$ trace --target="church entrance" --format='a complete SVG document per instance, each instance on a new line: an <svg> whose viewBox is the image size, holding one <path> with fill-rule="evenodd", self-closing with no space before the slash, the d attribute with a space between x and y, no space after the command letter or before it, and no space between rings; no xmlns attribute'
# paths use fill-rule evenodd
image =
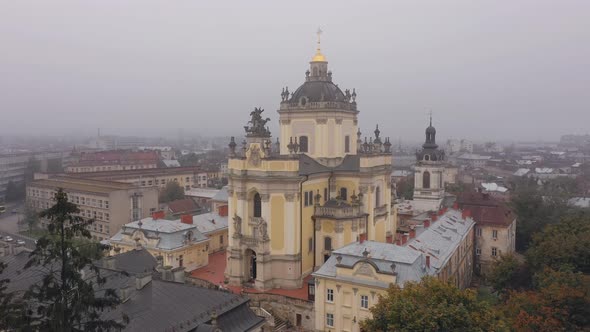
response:
<svg viewBox="0 0 590 332"><path fill-rule="evenodd" d="M257 275L257 260L256 253L252 250L247 248L246 252L246 256L248 264L248 273L249 281L253 281L256 279Z"/></svg>

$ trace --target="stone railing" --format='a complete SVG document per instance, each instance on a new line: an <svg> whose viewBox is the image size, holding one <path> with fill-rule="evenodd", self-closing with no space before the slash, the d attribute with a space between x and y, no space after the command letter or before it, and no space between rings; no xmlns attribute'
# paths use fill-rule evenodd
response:
<svg viewBox="0 0 590 332"><path fill-rule="evenodd" d="M283 102L280 106L280 110L303 109L338 109L343 110L356 111L357 107L356 103L342 102L309 102L304 105L301 105L297 102L293 103Z"/></svg>
<svg viewBox="0 0 590 332"><path fill-rule="evenodd" d="M318 217L341 218L350 218L357 217L361 216L362 212L360 206L354 206L332 207L328 207L316 206L314 212L314 216Z"/></svg>
<svg viewBox="0 0 590 332"><path fill-rule="evenodd" d="M261 217L249 217L249 224L252 225L259 225L264 219Z"/></svg>
<svg viewBox="0 0 590 332"><path fill-rule="evenodd" d="M268 322L271 327L274 327L275 325L274 317L268 311L261 307L251 306L250 308L257 316L262 317Z"/></svg>
<svg viewBox="0 0 590 332"><path fill-rule="evenodd" d="M241 237L241 243L248 246L254 247L259 243L259 239L255 237L242 235L244 236Z"/></svg>

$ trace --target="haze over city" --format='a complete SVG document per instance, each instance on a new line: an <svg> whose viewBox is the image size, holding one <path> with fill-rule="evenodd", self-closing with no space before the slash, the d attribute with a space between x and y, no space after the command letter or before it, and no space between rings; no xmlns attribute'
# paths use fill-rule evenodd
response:
<svg viewBox="0 0 590 332"><path fill-rule="evenodd" d="M589 118L587 88L590 84L590 4L586 1L547 1L531 0L511 2L483 1L377 1L369 3L354 1L323 2L317 1L280 2L274 1L178 1L171 3L148 1L57 1L4 1L0 11L0 92L1 131L3 135L39 134L62 135L93 135L99 127L105 133L124 135L175 135L180 127L185 134L220 135L240 135L242 126L255 106L265 108L273 134L278 132L278 113L281 88L288 86L292 91L304 81L304 73L315 50L316 30L322 28L322 47L339 88L356 88L362 129L372 129L376 123L395 140L419 141L431 110L441 139L466 137L475 141L496 140L558 140L562 134L586 134Z"/></svg>

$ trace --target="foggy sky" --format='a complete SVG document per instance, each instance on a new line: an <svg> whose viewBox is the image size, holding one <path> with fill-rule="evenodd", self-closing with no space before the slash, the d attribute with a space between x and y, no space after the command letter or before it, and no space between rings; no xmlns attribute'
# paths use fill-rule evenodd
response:
<svg viewBox="0 0 590 332"><path fill-rule="evenodd" d="M29 133L58 134L65 132L93 134L100 127L103 133L134 134L173 132L182 127L186 136L192 132L207 135L241 135L251 109L262 106L273 122L272 133L276 135L281 88L287 85L292 92L302 83L315 47L315 31L322 26L322 49L339 88L357 88L360 128L367 134L378 122L384 136L407 141L422 140L428 112L432 111L440 139L465 137L478 141L491 139L554 140L564 133L589 133L590 41L590 1L472 1L299 1L157 1L139 0L51 1L3 0L0 5L0 135Z"/></svg>

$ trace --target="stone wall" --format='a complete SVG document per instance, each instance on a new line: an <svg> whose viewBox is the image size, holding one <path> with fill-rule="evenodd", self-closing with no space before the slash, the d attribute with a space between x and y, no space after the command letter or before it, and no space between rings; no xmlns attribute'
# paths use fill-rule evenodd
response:
<svg viewBox="0 0 590 332"><path fill-rule="evenodd" d="M301 319L300 331L314 331L315 318L314 311L314 302L280 295L264 293L248 293L246 294L251 300L250 306L260 306L271 313L274 316L289 322L291 326L296 326L297 322L297 315L300 315Z"/></svg>

